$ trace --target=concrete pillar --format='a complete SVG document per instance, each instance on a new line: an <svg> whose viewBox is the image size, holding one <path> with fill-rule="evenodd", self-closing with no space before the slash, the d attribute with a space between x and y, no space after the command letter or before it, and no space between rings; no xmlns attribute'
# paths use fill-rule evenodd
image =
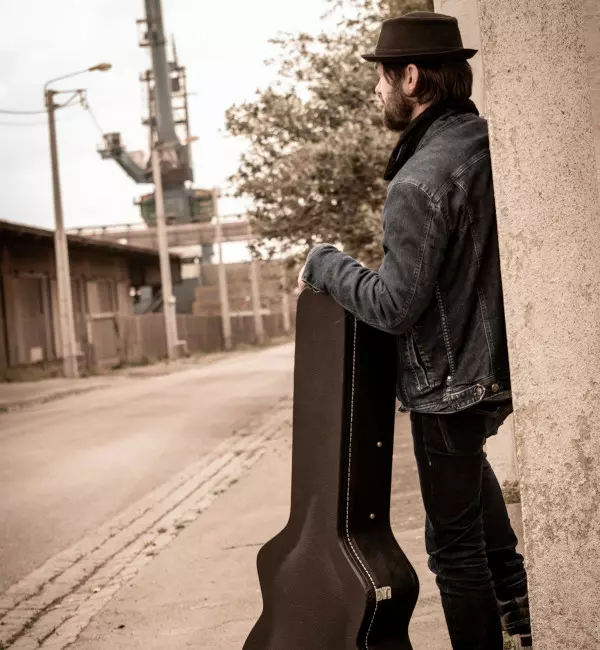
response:
<svg viewBox="0 0 600 650"><path fill-rule="evenodd" d="M537 650L588 650L599 645L600 577L600 404L598 389L600 356L600 198L593 121L590 72L596 68L598 55L588 43L589 27L582 3L577 0L479 0L482 44L498 218L511 365L516 412L516 432L535 645Z"/></svg>
<svg viewBox="0 0 600 650"><path fill-rule="evenodd" d="M464 46L479 50L478 54L469 61L473 69L474 81L472 98L482 114L486 114L485 93L481 47L481 38L477 0L435 0L435 8L436 12L456 17L459 22ZM501 429L498 436L489 439L486 451L497 476L501 486L512 485L518 480L518 471L515 451L514 428L514 418L510 415ZM511 512L511 518L518 512ZM520 522L513 522L518 528Z"/></svg>
<svg viewBox="0 0 600 650"><path fill-rule="evenodd" d="M477 0L434 0L434 6L436 12L456 17L459 23L464 47L480 50L480 30ZM480 52L469 61L474 71L474 81L472 98L482 114L486 114L482 59Z"/></svg>
<svg viewBox="0 0 600 650"><path fill-rule="evenodd" d="M597 0L583 0L583 9L586 16L586 36L588 60L588 68L590 77L592 104L592 111L593 125L595 137L596 155L596 160L600 162L600 58L599 54L600 48L600 2ZM598 180L600 185L600 164L597 164L598 176Z"/></svg>

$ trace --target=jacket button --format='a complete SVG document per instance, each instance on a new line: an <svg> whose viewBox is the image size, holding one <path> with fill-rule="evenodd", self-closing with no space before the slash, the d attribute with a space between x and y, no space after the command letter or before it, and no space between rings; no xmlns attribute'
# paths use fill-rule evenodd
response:
<svg viewBox="0 0 600 650"><path fill-rule="evenodd" d="M484 389L483 387L479 385L476 390L476 394L479 396L483 395L484 391Z"/></svg>
<svg viewBox="0 0 600 650"><path fill-rule="evenodd" d="M491 389L493 393L497 393L500 391L500 387L497 383L492 385Z"/></svg>

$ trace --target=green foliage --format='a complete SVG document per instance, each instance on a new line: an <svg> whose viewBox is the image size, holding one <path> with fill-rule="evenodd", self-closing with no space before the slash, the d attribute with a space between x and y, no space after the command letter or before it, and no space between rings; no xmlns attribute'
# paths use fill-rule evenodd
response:
<svg viewBox="0 0 600 650"><path fill-rule="evenodd" d="M374 66L363 61L360 56L374 47L382 19L414 10L433 9L431 0L330 0L329 20L337 18L336 30L314 34L283 35L273 41L281 53L274 64L278 66L276 81L252 101L231 108L227 114L227 126L230 134L247 139L249 146L233 179L237 196L251 197L253 204L250 215L258 239L257 244L269 253L277 251L303 253L314 244L322 241L340 244L348 253L370 264L378 263L381 254L380 217L387 186L381 177L396 137L383 129L380 109L373 93L377 80Z"/></svg>

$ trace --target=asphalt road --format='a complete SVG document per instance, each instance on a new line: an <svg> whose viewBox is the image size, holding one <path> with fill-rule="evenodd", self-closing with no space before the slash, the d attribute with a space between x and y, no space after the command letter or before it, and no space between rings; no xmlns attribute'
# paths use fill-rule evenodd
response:
<svg viewBox="0 0 600 650"><path fill-rule="evenodd" d="M79 540L199 459L238 429L267 411L279 400L292 393L293 345L235 355L210 365L180 371L170 375L116 382L115 387L68 398L19 412L0 415L0 593L41 565L49 558Z"/></svg>

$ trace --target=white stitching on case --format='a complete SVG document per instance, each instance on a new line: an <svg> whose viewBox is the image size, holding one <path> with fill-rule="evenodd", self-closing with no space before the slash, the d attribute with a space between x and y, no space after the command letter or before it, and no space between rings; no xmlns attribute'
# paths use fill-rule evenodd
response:
<svg viewBox="0 0 600 650"><path fill-rule="evenodd" d="M349 532L349 513L350 491L351 468L354 407L356 364L357 331L358 321L354 317L354 336L353 349L352 372L351 397L350 422L349 442L347 490L346 501L346 524L345 528L346 540L355 557L362 567L373 587L374 593L377 594L377 588L373 578L359 556L352 543ZM376 598L374 613L366 635L365 644L365 650L369 650L369 638L376 616L378 607L378 603Z"/></svg>

